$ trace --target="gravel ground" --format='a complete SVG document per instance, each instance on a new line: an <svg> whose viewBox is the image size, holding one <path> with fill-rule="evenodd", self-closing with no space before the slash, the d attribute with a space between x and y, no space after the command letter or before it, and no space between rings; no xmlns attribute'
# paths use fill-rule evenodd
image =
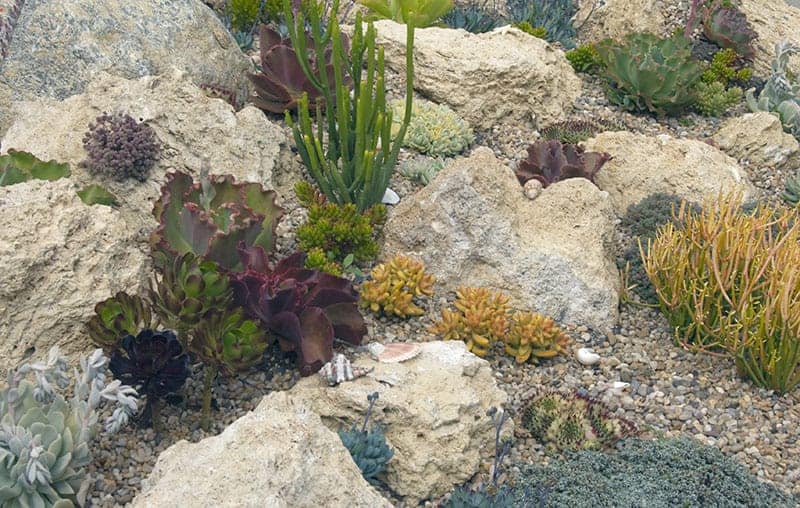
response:
<svg viewBox="0 0 800 508"><path fill-rule="evenodd" d="M781 396L756 388L738 377L730 360L689 353L675 344L665 319L655 310L624 304L619 326L609 335L580 327L564 327L573 339L572 348L591 347L603 357L596 367L583 367L569 355L538 365L518 365L499 351L489 357L499 385L509 394L511 413L518 411L522 402L541 388L583 389L607 402L613 410L636 423L646 437L688 435L716 447L746 466L759 477L787 491L800 495L800 464L795 458L800 452L800 415L798 393ZM90 472L94 484L89 506L103 507L125 505L136 495L140 481L149 474L159 453L179 439L194 441L221 432L225 426L255 407L263 395L275 390L289 389L298 378L291 361L273 347L261 368L218 381L215 388L216 409L214 427L208 435L199 428L200 378L199 366L194 367L196 374L189 382L184 403L164 408L163 415L168 433L158 435L151 429L132 429L113 437L97 437ZM659 119L625 113L608 103L598 80L584 75L584 92L567 116L571 118L588 117L616 122L632 131L653 135L665 133L677 137L703 140L711 136L724 120L691 114L678 119ZM410 322L367 315L369 336L365 341L377 340L383 342L433 340L427 329L453 295L439 295L427 302L427 314ZM290 189L303 171L297 156L282 165L289 170L276 173L275 182L287 212L279 228L279 252L286 254L295 248L294 231L305 215ZM506 125L476 134L476 145L489 146L500 159L513 167L524 156L527 145L538 138L538 132L525 126ZM512 473L527 461L549 462L543 448L518 427L514 447L505 466ZM782 187L783 175L757 168L745 167L764 197L773 200ZM670 29L681 25L688 0L659 3L670 20ZM420 187L395 174L391 185L403 198ZM403 78L390 72L387 81L390 98L402 98ZM627 390L615 396L606 390L615 380L631 383ZM472 483L486 482L490 464L486 462ZM744 104L724 115L728 117L747 112ZM620 231L620 246L625 241ZM401 159L412 155L402 152Z"/></svg>

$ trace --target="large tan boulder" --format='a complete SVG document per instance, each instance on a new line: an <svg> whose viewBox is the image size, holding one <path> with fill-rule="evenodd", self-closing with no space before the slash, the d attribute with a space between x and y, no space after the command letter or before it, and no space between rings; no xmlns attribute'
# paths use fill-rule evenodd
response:
<svg viewBox="0 0 800 508"><path fill-rule="evenodd" d="M721 191L743 191L745 199L752 197L755 191L746 174L735 160L710 144L701 141L673 138L667 135L650 136L623 131L602 133L584 143L587 150L609 153L612 157L597 174L595 179L598 186L609 193L617 214L624 215L631 204L637 203L649 195L660 192L674 194L689 201L701 202L707 197L715 196Z"/></svg>
<svg viewBox="0 0 800 508"><path fill-rule="evenodd" d="M718 147L732 157L758 167L781 168L786 167L794 169L800 162L800 143L791 135L784 131L780 120L776 115L765 112L749 113L739 117L733 117L725 121L713 138Z"/></svg>
<svg viewBox="0 0 800 508"><path fill-rule="evenodd" d="M162 452L151 474L143 483L142 491L131 504L137 508L181 507L274 508L311 508L326 507L391 508L391 504L366 482L336 433L326 428L307 402L283 392L274 392L264 398L255 410L234 422L219 435L194 443L182 440Z"/></svg>
<svg viewBox="0 0 800 508"><path fill-rule="evenodd" d="M330 428L335 429L355 423L361 424L368 405L367 395L378 391L379 397L372 412L371 422L379 423L394 454L385 473L386 484L410 506L417 506L421 500L438 498L478 472L480 463L489 461L494 456L495 430L487 411L492 407L501 408L506 402L507 394L497 386L489 363L467 351L462 341L434 341L421 344L421 352L417 357L402 363L378 363L365 355L354 362L356 366L375 369L368 375L332 388L318 376L301 379L290 391L291 396L312 408ZM513 422L509 420L504 427L504 432L509 435L513 432Z"/></svg>
<svg viewBox="0 0 800 508"><path fill-rule="evenodd" d="M739 7L753 26L758 35L754 45L756 51L754 65L756 74L766 77L770 74L771 64L775 54L775 45L779 42L787 40L800 45L800 7L790 5L786 0L741 0ZM794 57L790 66L796 70L800 64L800 58Z"/></svg>
<svg viewBox="0 0 800 508"><path fill-rule="evenodd" d="M517 29L506 26L485 34L472 34L465 31L434 27L416 30L414 45L415 64L414 85L416 90L435 102L447 105L456 111L476 129L487 129L498 123L513 122L528 124L544 124L563 118L581 92L581 80L576 75L562 52L541 39L535 38ZM391 21L376 22L377 42L384 45L387 65L398 72L405 73L405 55L406 27Z"/></svg>
<svg viewBox="0 0 800 508"><path fill-rule="evenodd" d="M581 0L579 10L575 18L575 26L580 27L579 38L585 43L595 43L607 38L622 40L630 32L648 32L660 35L665 31L667 24L664 0Z"/></svg>
<svg viewBox="0 0 800 508"><path fill-rule="evenodd" d="M615 324L617 315L619 277L613 262L614 214L609 196L585 179L569 179L549 186L533 201L526 198L512 170L497 160L489 149L479 148L467 159L458 160L442 170L428 186L403 201L391 212L384 230L385 239L382 255L387 257L399 252L412 254L425 262L428 270L436 276L439 293L455 291L461 285L487 287L507 293L517 306L547 314L560 321L604 329Z"/></svg>
<svg viewBox="0 0 800 508"><path fill-rule="evenodd" d="M248 87L246 74L253 66L215 14L199 0L30 0L17 3L22 6L0 74L0 96L16 100L44 97L62 99L85 91L89 83L100 70L129 79L164 73L175 67L185 71L194 83L221 86L234 91L242 98L246 97ZM9 116L0 114L0 136L10 124Z"/></svg>
<svg viewBox="0 0 800 508"><path fill-rule="evenodd" d="M57 344L65 354L84 353L91 345L83 330L84 323L93 313L94 304L120 291L137 292L145 283L150 272L146 236L119 211L106 206L87 206L76 195L77 186L73 180L65 178L51 182L38 180L7 186L0 186L0 216L3 222L0 239L0 371L5 371L36 350L42 354Z"/></svg>
<svg viewBox="0 0 800 508"><path fill-rule="evenodd" d="M239 180L256 181L270 188L272 176L282 147L286 147L286 138L281 128L267 120L262 111L249 106L237 112L223 100L209 97L179 70L163 76L151 76L130 80L102 73L86 87L86 91L63 100L45 99L16 103L15 121L2 140L2 150L14 149L29 151L43 160L53 159L71 164L74 180L84 184L98 182L120 198L124 209L139 217L142 227L152 227L151 204L158 196L167 171L182 170L198 175L205 165L214 174L232 174ZM147 122L154 130L162 146L161 158L145 183L129 180L121 183L112 179L93 176L78 165L87 157L81 141L90 124L104 111L113 112L120 111Z"/></svg>

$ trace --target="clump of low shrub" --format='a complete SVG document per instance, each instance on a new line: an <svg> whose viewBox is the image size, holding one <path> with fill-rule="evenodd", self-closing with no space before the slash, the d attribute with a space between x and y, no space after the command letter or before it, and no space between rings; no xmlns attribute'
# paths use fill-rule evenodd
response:
<svg viewBox="0 0 800 508"><path fill-rule="evenodd" d="M441 312L441 319L430 327L430 332L442 336L444 340L463 340L467 345L468 350L481 357L485 356L494 344L503 344L505 352L514 357L517 363L523 363L531 359L536 362L541 358L551 358L565 352L568 338L555 324L550 318L529 311L513 312L506 295L483 288L469 287L462 287L457 290L453 310L444 308Z"/></svg>
<svg viewBox="0 0 800 508"><path fill-rule="evenodd" d="M150 172L160 157L161 148L155 133L152 128L143 122L138 122L128 114L121 113L109 114L104 112L91 124L83 139L83 145L88 157L82 164L92 173L106 176L119 181L130 178L142 182L146 180Z"/></svg>
<svg viewBox="0 0 800 508"><path fill-rule="evenodd" d="M411 120L405 135L403 146L433 157L449 157L462 153L474 140L474 135L468 124L449 107L428 102L417 101L413 104ZM395 100L392 104L395 119L401 119L404 115L404 102ZM398 123L395 130L399 130Z"/></svg>
<svg viewBox="0 0 800 508"><path fill-rule="evenodd" d="M767 506L778 508L797 506L797 500L755 477L746 468L727 457L715 447L703 445L689 438L652 440L627 439L619 443L619 451L612 454L596 451L580 451L555 460L546 465L533 464L523 467L516 479L514 494L515 506L594 508L601 507L642 506L644 501L649 508L672 508L678 506L710 506L732 508Z"/></svg>
<svg viewBox="0 0 800 508"><path fill-rule="evenodd" d="M548 451L558 453L567 451L611 449L619 440L634 435L637 431L635 425L627 420L616 416L600 401L581 394L564 394L554 391L548 391L535 397L527 403L522 411L522 423L535 439L545 445Z"/></svg>
<svg viewBox="0 0 800 508"><path fill-rule="evenodd" d="M379 227L386 221L386 207L381 204L375 205L362 213L358 212L355 205L351 203L340 205L329 202L323 194L317 191L307 182L299 182L295 187L296 194L301 203L308 211L308 220L297 228L297 238L301 250L315 254L306 259L308 268L315 268L335 274L341 274L342 265L347 257L352 256L353 263L363 263L373 260L379 251L376 239Z"/></svg>
<svg viewBox="0 0 800 508"><path fill-rule="evenodd" d="M642 299L646 304L657 304L658 300L654 289L645 271L639 246L640 241L644 246L655 237L660 227L667 223L674 222L673 212L677 212L681 205L682 199L675 195L664 193L653 193L637 203L629 206L626 213L622 218L621 225L629 234L632 241L627 247L618 263L619 268L626 273L630 289ZM700 207L692 202L687 204L694 212L699 212Z"/></svg>
<svg viewBox="0 0 800 508"><path fill-rule="evenodd" d="M378 312L403 318L422 315L425 311L415 303L415 299L432 296L435 277L425 272L424 264L420 261L398 254L386 263L379 264L371 272L370 280L363 283L360 289L361 306L369 308L374 312Z"/></svg>
<svg viewBox="0 0 800 508"><path fill-rule="evenodd" d="M677 215L678 225L667 223L652 242L642 246L645 269L656 291L660 307L676 333L676 339L685 346L703 351L718 350L727 352L735 361L737 370L756 385L783 393L793 389L800 381L800 263L800 227L795 210L759 206L750 214L741 213L741 195L722 195L715 200L709 200L698 214L683 205Z"/></svg>

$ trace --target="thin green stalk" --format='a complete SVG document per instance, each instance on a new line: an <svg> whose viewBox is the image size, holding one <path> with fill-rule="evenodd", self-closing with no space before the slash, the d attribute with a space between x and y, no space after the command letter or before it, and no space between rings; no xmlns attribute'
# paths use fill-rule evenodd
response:
<svg viewBox="0 0 800 508"><path fill-rule="evenodd" d="M201 427L207 432L210 428L211 405L213 384L218 372L218 367L213 365L206 365L205 369L204 386L202 405Z"/></svg>

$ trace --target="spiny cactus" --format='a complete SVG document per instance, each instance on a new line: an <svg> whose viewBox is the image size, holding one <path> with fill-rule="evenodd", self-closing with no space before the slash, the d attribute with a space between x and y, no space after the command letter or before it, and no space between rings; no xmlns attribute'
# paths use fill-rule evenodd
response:
<svg viewBox="0 0 800 508"><path fill-rule="evenodd" d="M84 504L89 485L85 467L91 462L89 446L96 429L97 417L95 411L103 399L119 405L105 423L105 430L110 433L118 431L137 410L136 391L116 380L107 384L108 361L100 349L80 359L81 372L76 370L72 398L68 400L54 388L67 389L70 385L69 366L65 357L61 356L57 347L52 347L45 362L27 363L9 373L6 386L0 391L0 479L2 505L10 507L40 507L51 506L61 508ZM26 378L31 374L36 378L33 382Z"/></svg>
<svg viewBox="0 0 800 508"><path fill-rule="evenodd" d="M511 325L507 333L503 338L506 353L514 357L517 363L525 363L530 357L537 363L539 358L551 358L565 352L568 337L555 323L551 318L533 312L515 312L511 319Z"/></svg>
<svg viewBox="0 0 800 508"><path fill-rule="evenodd" d="M369 404L362 427L359 431L354 423L349 431L339 429L338 434L344 445L348 450L361 471L364 478L373 485L378 483L378 476L384 471L394 452L387 444L384 434L380 426L375 426L367 431L367 425L375 402L379 396L378 391L367 396Z"/></svg>
<svg viewBox="0 0 800 508"><path fill-rule="evenodd" d="M509 326L508 319L509 306L508 297L500 293L493 292L485 288L462 287L456 292L457 298L454 304L455 310L443 309L441 313L442 319L431 326L430 331L435 334L442 335L444 340L463 340L467 345L468 350L481 357L486 355L492 343L501 339L505 334Z"/></svg>
<svg viewBox="0 0 800 508"><path fill-rule="evenodd" d="M445 157L457 155L465 150L474 140L474 135L468 124L449 107L428 102L415 101L412 110L411 121L408 127L403 146L434 157ZM395 120L394 131L399 131L404 112L404 105L402 101L394 101L392 105Z"/></svg>
<svg viewBox="0 0 800 508"><path fill-rule="evenodd" d="M432 295L435 279L432 275L425 273L425 268L423 262L401 255L396 255L389 262L377 265L371 272L371 280L363 283L361 289L361 306L370 308L374 312L381 312L403 318L413 316L422 315L425 311L414 303L413 298Z"/></svg>
<svg viewBox="0 0 800 508"><path fill-rule="evenodd" d="M634 435L636 431L635 425L626 420L612 415L602 402L579 393L566 395L555 391L548 391L532 399L522 410L522 422L524 427L551 452L556 452L610 448L620 439Z"/></svg>

